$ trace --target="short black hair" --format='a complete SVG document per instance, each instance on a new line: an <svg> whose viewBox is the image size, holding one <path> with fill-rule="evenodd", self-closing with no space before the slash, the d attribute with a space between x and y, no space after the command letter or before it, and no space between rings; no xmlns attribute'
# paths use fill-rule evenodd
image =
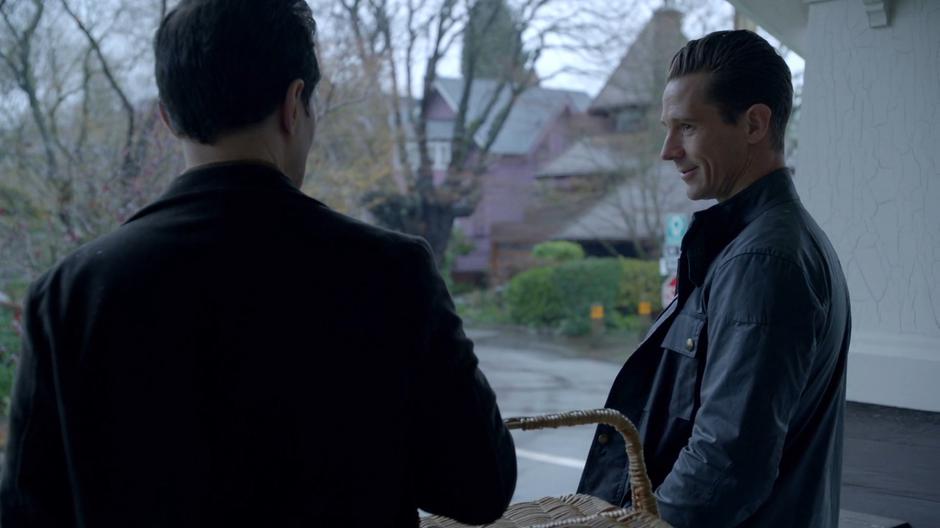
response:
<svg viewBox="0 0 940 528"><path fill-rule="evenodd" d="M709 101L717 105L725 121L733 124L752 105L761 103L768 106L772 113L771 127L773 146L779 151L783 152L786 127L792 110L793 94L791 72L785 61L767 41L752 31L744 30L715 31L700 39L690 41L673 56L668 73L668 80L696 73L709 73L709 86L706 95Z"/></svg>
<svg viewBox="0 0 940 528"><path fill-rule="evenodd" d="M304 108L309 113L309 101L321 74L315 52L316 24L309 7L304 0L182 0L162 21L154 39L156 79L160 98L177 133L205 144L211 144L224 132L241 128L261 121L278 107L290 83L296 79L302 79Z"/></svg>

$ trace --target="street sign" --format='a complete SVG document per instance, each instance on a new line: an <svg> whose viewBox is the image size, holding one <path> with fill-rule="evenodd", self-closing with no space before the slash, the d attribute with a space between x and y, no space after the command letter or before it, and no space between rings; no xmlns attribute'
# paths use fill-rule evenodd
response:
<svg viewBox="0 0 940 528"><path fill-rule="evenodd" d="M679 246L686 231L688 226L686 215L682 214L668 214L665 218L665 246Z"/></svg>
<svg viewBox="0 0 940 528"><path fill-rule="evenodd" d="M665 277L677 274L678 270L678 257L672 258L664 257L659 259L660 276Z"/></svg>
<svg viewBox="0 0 940 528"><path fill-rule="evenodd" d="M672 213L664 216L664 239L660 264L661 275L665 277L676 274L678 270L678 262L681 251L681 243L688 227L687 215Z"/></svg>

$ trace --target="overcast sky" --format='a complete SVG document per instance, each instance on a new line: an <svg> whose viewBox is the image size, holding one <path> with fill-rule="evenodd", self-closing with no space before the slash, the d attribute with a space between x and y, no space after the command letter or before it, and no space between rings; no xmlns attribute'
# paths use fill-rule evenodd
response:
<svg viewBox="0 0 940 528"><path fill-rule="evenodd" d="M663 0L561 0L556 3L562 9L577 11L582 6L600 1L600 9L615 10L629 5L629 12L603 21L608 27L597 29L615 36L618 40L598 52L594 51L589 54L553 49L545 51L536 65L536 69L545 86L585 92L592 96L596 95L628 49L633 40L655 11L663 5ZM724 0L671 0L684 14L683 31L688 38L698 38L711 31L732 28L734 8ZM153 77L152 54L147 48L131 62L136 65L124 75L131 98L139 101L157 95ZM126 23L128 35L110 34L104 45L107 54L119 57L132 47L121 44L131 38L148 44L157 23L132 11L124 13L124 17L136 17L137 23ZM27 109L26 97L18 90L8 85L8 90L0 104L0 117L20 114ZM82 38L74 29L71 23L60 15L46 22L59 25L65 30L59 35L66 40L61 45L66 49L74 45L80 47L84 45ZM460 75L460 50L459 40L439 66L439 75L455 77ZM785 56L793 72L797 91L801 87L804 64L800 57L791 52ZM91 20L108 16L114 9L101 8L96 11L89 8L84 14ZM331 20L327 14L314 12L319 19L321 33L329 33ZM413 82L415 87L419 87L423 76L422 61L416 61ZM99 8L112 2L118 4L116 0L100 0ZM761 33L776 46L778 42L765 32ZM87 7L79 1L78 6Z"/></svg>
<svg viewBox="0 0 940 528"><path fill-rule="evenodd" d="M586 92L593 97L602 89L607 78L614 70L639 31L649 20L655 10L662 6L664 0L648 0L640 3L630 19L621 21L624 40L601 56L595 54L587 61L584 55L562 50L548 50L535 66L540 78L546 78L542 85L552 87ZM683 33L690 39L700 38L709 32L733 28L734 8L726 0L694 0L680 3L679 7L685 14L683 21ZM456 77L460 75L460 49L455 47L440 64L438 72L441 76ZM785 58L793 73L798 90L801 86L804 61L796 52L788 51ZM758 32L779 50L780 41L759 27ZM419 87L424 71L420 68L415 72L414 85ZM579 65L578 72L567 72L572 65ZM694 6L684 7L682 3Z"/></svg>

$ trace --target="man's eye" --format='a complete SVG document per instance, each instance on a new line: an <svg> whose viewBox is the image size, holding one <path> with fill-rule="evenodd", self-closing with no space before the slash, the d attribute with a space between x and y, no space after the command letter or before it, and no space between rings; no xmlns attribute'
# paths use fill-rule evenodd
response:
<svg viewBox="0 0 940 528"><path fill-rule="evenodd" d="M680 125L680 129L684 132L689 132L693 130L694 129L693 125L685 123L681 124Z"/></svg>

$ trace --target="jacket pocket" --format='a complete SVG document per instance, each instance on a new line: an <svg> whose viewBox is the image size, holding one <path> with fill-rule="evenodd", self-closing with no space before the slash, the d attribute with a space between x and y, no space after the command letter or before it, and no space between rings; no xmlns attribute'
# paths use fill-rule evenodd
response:
<svg viewBox="0 0 940 528"><path fill-rule="evenodd" d="M662 343L662 347L688 357L696 357L699 350L704 343L699 342L702 337L701 332L705 324L705 319L696 315L684 313L680 313L673 322Z"/></svg>
<svg viewBox="0 0 940 528"><path fill-rule="evenodd" d="M659 397L668 401L668 412L670 416L688 421L693 420L697 402L706 344L704 340L705 319L694 314L679 313L663 339L662 346L665 357L663 359L666 372L662 372L665 378L663 382L662 392Z"/></svg>

